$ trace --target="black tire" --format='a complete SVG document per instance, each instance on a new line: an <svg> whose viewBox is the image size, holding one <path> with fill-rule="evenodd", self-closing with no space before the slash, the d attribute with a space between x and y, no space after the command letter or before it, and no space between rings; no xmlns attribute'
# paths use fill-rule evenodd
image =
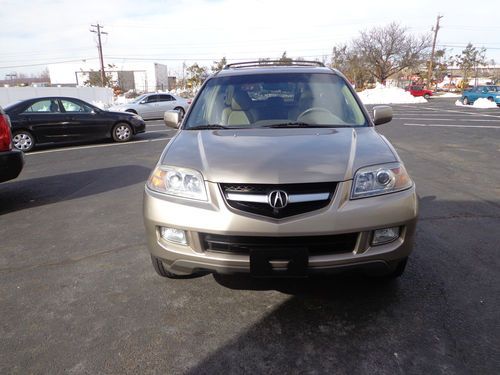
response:
<svg viewBox="0 0 500 375"><path fill-rule="evenodd" d="M430 95L429 94L425 94L423 95L425 99L429 99L430 97Z"/></svg>
<svg viewBox="0 0 500 375"><path fill-rule="evenodd" d="M173 109L179 111L181 120L183 118L185 114L185 110L181 107L177 107Z"/></svg>
<svg viewBox="0 0 500 375"><path fill-rule="evenodd" d="M132 109L128 109L124 112L134 113L132 114L136 114L138 113L134 110Z"/></svg>
<svg viewBox="0 0 500 375"><path fill-rule="evenodd" d="M186 275L178 275L171 272L166 269L161 259L151 255L151 258L153 266L155 270L158 275L166 278L175 279L184 279L191 278L199 276L198 274Z"/></svg>
<svg viewBox="0 0 500 375"><path fill-rule="evenodd" d="M492 102L494 101L493 97L488 97L487 99Z"/></svg>
<svg viewBox="0 0 500 375"><path fill-rule="evenodd" d="M118 123L113 127L112 132L112 137L115 142L125 142L129 141L132 137L133 136L133 132L131 127L128 123L120 122L122 123Z"/></svg>
<svg viewBox="0 0 500 375"><path fill-rule="evenodd" d="M23 130L17 130L19 131L14 131L12 135L12 141L14 148L15 148L24 152L28 152L32 150L35 146L35 140L33 136L29 131Z"/></svg>
<svg viewBox="0 0 500 375"><path fill-rule="evenodd" d="M408 259L408 257L405 258L397 262L392 270L384 275L383 276L384 278L389 279L394 279L398 278L403 275L403 274L405 270Z"/></svg>
<svg viewBox="0 0 500 375"><path fill-rule="evenodd" d="M462 101L463 104L466 105L470 104L469 99L466 97L464 97Z"/></svg>

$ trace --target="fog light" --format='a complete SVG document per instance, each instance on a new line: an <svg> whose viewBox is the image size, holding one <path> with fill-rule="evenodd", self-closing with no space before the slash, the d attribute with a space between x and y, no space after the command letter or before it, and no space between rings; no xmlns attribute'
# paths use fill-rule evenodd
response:
<svg viewBox="0 0 500 375"><path fill-rule="evenodd" d="M181 230L173 228L164 227L160 227L160 234L162 238L168 241L184 245L188 244L187 243L187 239L185 230Z"/></svg>
<svg viewBox="0 0 500 375"><path fill-rule="evenodd" d="M378 229L373 232L372 245L380 245L386 243L391 242L398 238L400 233L400 228L398 227L392 227L390 228Z"/></svg>

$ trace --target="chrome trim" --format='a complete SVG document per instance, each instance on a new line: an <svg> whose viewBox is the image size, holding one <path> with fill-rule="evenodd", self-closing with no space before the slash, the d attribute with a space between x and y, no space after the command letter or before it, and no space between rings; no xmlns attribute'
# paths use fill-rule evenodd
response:
<svg viewBox="0 0 500 375"><path fill-rule="evenodd" d="M316 201L327 200L329 197L330 193L313 193L309 194L301 194L289 195L289 203L300 203L305 202Z"/></svg>
<svg viewBox="0 0 500 375"><path fill-rule="evenodd" d="M226 195L226 199L236 201L248 202L259 203L268 203L268 199L267 195L244 194L233 193L227 193Z"/></svg>
<svg viewBox="0 0 500 375"><path fill-rule="evenodd" d="M247 194L231 193L226 193L226 199L228 200L244 202L263 203L268 203L268 196L266 195ZM330 193L313 193L311 194L294 194L288 196L288 203L298 203L315 201L328 200Z"/></svg>

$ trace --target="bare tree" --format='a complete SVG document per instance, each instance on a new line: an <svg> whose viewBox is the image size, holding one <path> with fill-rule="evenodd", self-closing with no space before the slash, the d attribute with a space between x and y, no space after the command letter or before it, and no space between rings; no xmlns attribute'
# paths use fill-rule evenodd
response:
<svg viewBox="0 0 500 375"><path fill-rule="evenodd" d="M294 60L291 58L287 57L287 53L285 50L279 60L280 62L280 64L282 64L286 65L292 62Z"/></svg>
<svg viewBox="0 0 500 375"><path fill-rule="evenodd" d="M226 57L223 57L222 59L218 61L214 61L212 66L211 69L212 73L215 73L221 71L227 63L227 61Z"/></svg>
<svg viewBox="0 0 500 375"><path fill-rule="evenodd" d="M189 78L187 80L188 85L194 90L196 91L201 85L206 78L207 76L207 68L203 66L198 65L198 63L194 63L193 65L189 66L188 66L186 70Z"/></svg>
<svg viewBox="0 0 500 375"><path fill-rule="evenodd" d="M361 32L360 36L353 41L353 46L371 72L377 80L383 83L392 75L397 73L406 68L415 67L426 61L429 55L429 49L431 45L431 40L430 35L415 36L408 34L407 29L396 23L392 23L383 27L376 27L369 30Z"/></svg>
<svg viewBox="0 0 500 375"><path fill-rule="evenodd" d="M370 80L371 76L369 72L369 69L362 57L358 54L354 48L350 48L348 45L344 44L333 47L332 54L331 66L339 70L358 88L362 88L366 82Z"/></svg>
<svg viewBox="0 0 500 375"><path fill-rule="evenodd" d="M462 70L463 75L462 84L462 88L466 88L468 84L468 81L474 71L477 79L477 69L481 66L487 65L485 55L486 49L484 48L478 49L471 44L473 43L468 43L466 47L461 54L455 56L454 61L457 66Z"/></svg>

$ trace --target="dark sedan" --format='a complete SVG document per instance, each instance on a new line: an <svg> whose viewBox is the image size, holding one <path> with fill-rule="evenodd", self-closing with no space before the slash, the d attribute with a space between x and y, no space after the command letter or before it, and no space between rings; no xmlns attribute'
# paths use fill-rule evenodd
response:
<svg viewBox="0 0 500 375"><path fill-rule="evenodd" d="M68 97L44 97L25 100L10 105L5 108L5 112L9 115L12 126L12 138L14 147L25 152L32 150L35 146L48 144L77 142L110 138L117 142L125 142L130 140L134 135L145 131L145 122L141 117L130 113L105 111L79 99Z"/></svg>

